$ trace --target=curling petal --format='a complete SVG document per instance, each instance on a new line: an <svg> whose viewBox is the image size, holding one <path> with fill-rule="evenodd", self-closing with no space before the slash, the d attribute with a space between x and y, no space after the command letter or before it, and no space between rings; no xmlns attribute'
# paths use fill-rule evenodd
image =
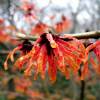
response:
<svg viewBox="0 0 100 100"><path fill-rule="evenodd" d="M65 68L64 57L62 53L59 49L59 47L58 47L53 50L56 58L56 62L58 66L57 66L60 71L64 73L65 72Z"/></svg>
<svg viewBox="0 0 100 100"><path fill-rule="evenodd" d="M49 77L52 83L54 83L56 80L57 69L55 63L54 62L53 55L49 55L51 56L48 56L48 71Z"/></svg>
<svg viewBox="0 0 100 100"><path fill-rule="evenodd" d="M11 53L10 56L11 61L13 62L14 60L14 54L16 51L21 49L21 46L19 46L15 48L14 49Z"/></svg>
<svg viewBox="0 0 100 100"><path fill-rule="evenodd" d="M89 75L88 72L89 74L88 64L88 60L84 65L83 67L82 74L80 78L82 80L84 80L87 75Z"/></svg>

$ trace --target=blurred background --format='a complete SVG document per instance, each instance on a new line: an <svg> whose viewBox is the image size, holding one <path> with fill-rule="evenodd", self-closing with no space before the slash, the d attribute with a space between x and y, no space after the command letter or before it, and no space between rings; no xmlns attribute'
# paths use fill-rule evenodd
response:
<svg viewBox="0 0 100 100"><path fill-rule="evenodd" d="M56 34L76 33L90 31L95 31L100 29L100 0L0 0L0 100L77 100L79 99L80 91L80 81L74 79L73 75L70 80L66 80L64 76L59 73L58 73L57 77L57 81L53 84L51 84L47 77L46 80L42 80L39 78L35 81L34 81L32 76L28 77L23 76L23 72L15 71L11 62L9 62L9 67L10 67L8 71L4 71L3 64L9 52L10 51L19 44L19 41L14 40L15 37L16 39L16 34L20 33L28 35L38 36L42 34L44 32L50 27L51 27L58 33ZM83 100L100 100L100 77L98 78L96 74L92 72L93 73L91 77L88 78L90 79L85 80L85 99ZM18 55L16 53L15 57L17 58Z"/></svg>

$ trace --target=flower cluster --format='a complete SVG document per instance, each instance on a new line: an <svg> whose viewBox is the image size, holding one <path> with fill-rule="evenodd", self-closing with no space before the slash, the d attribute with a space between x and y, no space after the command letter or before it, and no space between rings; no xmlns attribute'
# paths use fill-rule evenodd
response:
<svg viewBox="0 0 100 100"><path fill-rule="evenodd" d="M55 82L56 78L56 76L58 69L68 80L70 76L70 74L72 71L75 76L79 74L79 72L80 68L81 68L81 74L81 79L85 79L84 78L87 73L88 69L88 57L90 50L94 50L94 51L98 56L99 59L100 57L100 49L96 48L99 44L100 47L100 41L95 42L97 43L92 44L86 48L85 47L83 43L79 40L73 37L68 35L62 36L55 35L48 33L43 33L34 43L34 44L29 47L24 44L27 44L27 41L22 44L24 45L20 45L16 48L9 54L5 63L4 64L6 70L7 68L7 61L9 57L10 57L13 62L13 55L16 50L21 50L26 53L22 56L17 59L14 65L14 66L18 66L19 69L22 69L24 65L25 72L24 70L25 74L26 75L30 75L32 72L33 70L34 74L34 78L35 80L40 73L41 78L44 79L46 75L46 72L48 72L49 78L52 82ZM80 67L81 66L82 66L82 68ZM29 51L27 52L25 51Z"/></svg>
<svg viewBox="0 0 100 100"><path fill-rule="evenodd" d="M88 65L89 61L88 63L89 56L89 52L92 51L94 52L97 58L98 62L99 63L96 63L94 58L91 56L90 57L90 63L92 64L93 68L97 73L98 74L100 74L100 40L98 40L94 43L93 43L86 48L85 53L85 62L83 67L83 71L82 75L83 73L82 78L83 80L84 78L87 74L88 72L89 74L89 69Z"/></svg>
<svg viewBox="0 0 100 100"><path fill-rule="evenodd" d="M13 51L10 52L7 57L5 62L4 63L4 67L6 71L8 68L8 64L7 64L9 57L11 61L14 62L14 53L17 51L21 51L21 56L26 54L32 49L33 45L31 44L32 43L27 40L27 39L25 40L24 41L24 42L20 44L15 48L14 47Z"/></svg>
<svg viewBox="0 0 100 100"><path fill-rule="evenodd" d="M65 17L63 14L61 18L62 20L62 21L55 24L54 27L57 33L61 33L70 29L72 25L71 21L66 17Z"/></svg>

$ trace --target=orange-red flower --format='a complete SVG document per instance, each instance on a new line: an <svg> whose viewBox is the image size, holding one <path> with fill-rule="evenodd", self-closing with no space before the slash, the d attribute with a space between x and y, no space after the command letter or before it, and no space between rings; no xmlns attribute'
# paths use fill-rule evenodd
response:
<svg viewBox="0 0 100 100"><path fill-rule="evenodd" d="M34 68L34 78L36 78L39 73L44 80L46 72L48 69L48 74L51 81L55 81L56 79L57 70L61 71L66 77L67 78L69 78L69 75L70 71L73 71L75 75L77 74L80 67L80 65L84 58L85 53L84 52L85 49L83 44L76 39L72 37L69 36L65 38L54 35L48 34L49 33L45 33L41 35L39 39L38 38L34 44L34 46L31 51L26 54L27 55L22 56L16 60L18 61L15 62L15 66L18 66L19 69L21 69L23 65L27 64L26 65L25 69L26 67L25 73L26 75L30 75L31 72Z"/></svg>
<svg viewBox="0 0 100 100"><path fill-rule="evenodd" d="M11 61L14 62L14 53L17 51L21 51L21 54L24 55L28 53L32 48L33 45L27 40L23 40L25 41L23 43L18 45L17 47L13 49L14 50L10 52L7 57L5 62L4 63L4 67L6 71L8 68L8 64L7 64L9 57Z"/></svg>
<svg viewBox="0 0 100 100"><path fill-rule="evenodd" d="M31 22L34 18L36 21L37 17L35 13L37 11L35 6L34 3L32 3L28 1L23 1L21 7L20 6L21 10L23 10L25 14L25 20L29 22Z"/></svg>
<svg viewBox="0 0 100 100"><path fill-rule="evenodd" d="M35 80L40 73L41 78L44 79L46 75L46 72L48 72L49 78L53 83L56 79L56 75L58 70L68 79L70 75L70 72L73 72L75 76L78 75L80 69L81 73L81 79L83 80L86 75L87 75L88 71L88 56L90 51L93 50L100 45L100 41L94 42L96 43L89 45L86 49L85 47L81 41L69 35L61 36L51 34L47 33L43 33L34 43L34 46L32 45L28 52L25 52L28 50L27 47L29 48L29 47L23 44L27 44L27 41L22 44L24 45L19 46L16 48L8 55L7 59L8 60L9 56L13 62L13 55L16 50L21 50L26 53L24 53L24 55L18 58L14 65L15 66L16 66L20 69L24 68L25 70L25 75L30 75L33 71L34 73L34 78ZM94 61L92 64L96 70L98 68L93 65L96 65ZM81 68L80 65L83 65ZM7 69L7 66L4 67ZM5 62L7 65L7 61ZM93 60L92 58L91 62ZM98 54L98 51L97 52Z"/></svg>
<svg viewBox="0 0 100 100"><path fill-rule="evenodd" d="M100 74L100 40L97 40L96 42L92 44L87 47L85 53L84 66L83 67L81 79L83 80L85 76L86 76L89 71L88 65L89 53L90 51L94 51L94 52L96 55L98 59L98 64L94 61L93 57L90 57L90 63L92 64L93 68L96 72Z"/></svg>
<svg viewBox="0 0 100 100"><path fill-rule="evenodd" d="M32 29L31 34L36 35L40 35L45 32L48 28L49 27L45 24L41 22L37 23Z"/></svg>
<svg viewBox="0 0 100 100"><path fill-rule="evenodd" d="M68 30L71 26L71 21L67 18L64 16L62 16L62 21L57 23L55 26L55 30L59 33L61 33Z"/></svg>
<svg viewBox="0 0 100 100"><path fill-rule="evenodd" d="M97 45L96 46L93 50L97 57L100 63L100 40L99 40Z"/></svg>

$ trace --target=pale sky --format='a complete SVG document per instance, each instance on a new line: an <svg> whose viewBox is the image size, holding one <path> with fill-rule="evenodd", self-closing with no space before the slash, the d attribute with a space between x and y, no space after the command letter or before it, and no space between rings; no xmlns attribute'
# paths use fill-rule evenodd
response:
<svg viewBox="0 0 100 100"><path fill-rule="evenodd" d="M80 0L35 0L40 8L44 7L50 3L51 1L52 3L52 4L57 6L58 7L62 7L63 8L64 7L65 9L66 5L70 4L74 10L76 10L79 4ZM40 3L40 1L41 1L41 2Z"/></svg>

